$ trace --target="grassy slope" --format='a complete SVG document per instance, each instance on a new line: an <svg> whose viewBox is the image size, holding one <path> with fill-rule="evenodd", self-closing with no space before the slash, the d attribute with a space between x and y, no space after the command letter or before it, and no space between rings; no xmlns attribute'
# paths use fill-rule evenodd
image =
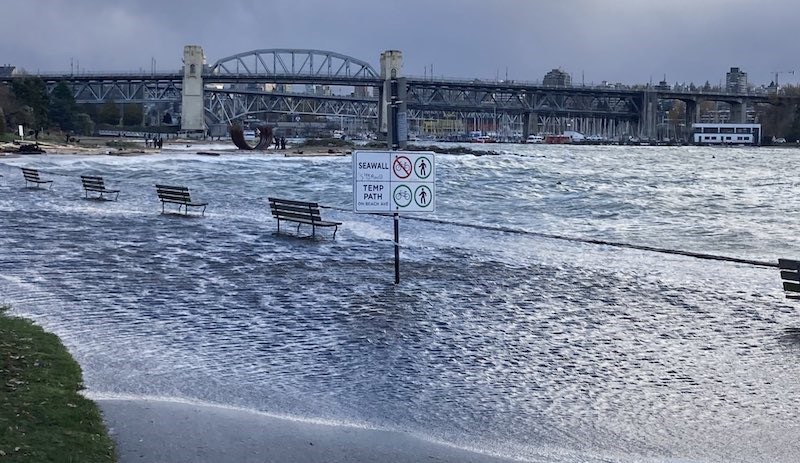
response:
<svg viewBox="0 0 800 463"><path fill-rule="evenodd" d="M3 315L0 306L0 462L66 462L115 462L113 445L95 403L76 393L82 387L81 370L55 335L47 333L27 320Z"/></svg>

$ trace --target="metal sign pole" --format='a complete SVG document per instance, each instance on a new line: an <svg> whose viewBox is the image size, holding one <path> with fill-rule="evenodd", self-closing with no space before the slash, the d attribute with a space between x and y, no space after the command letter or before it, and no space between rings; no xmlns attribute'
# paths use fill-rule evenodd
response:
<svg viewBox="0 0 800 463"><path fill-rule="evenodd" d="M388 106L389 112L389 118L387 126L389 136L387 137L388 147L391 151L397 151L399 147L398 118L398 83L396 78L392 78L390 82L390 101ZM399 233L399 213L395 212L393 215L394 227L394 243L395 265L395 284L400 284L400 256Z"/></svg>
<svg viewBox="0 0 800 463"><path fill-rule="evenodd" d="M399 235L399 214L394 212L394 241L395 263L395 284L400 284L400 258Z"/></svg>

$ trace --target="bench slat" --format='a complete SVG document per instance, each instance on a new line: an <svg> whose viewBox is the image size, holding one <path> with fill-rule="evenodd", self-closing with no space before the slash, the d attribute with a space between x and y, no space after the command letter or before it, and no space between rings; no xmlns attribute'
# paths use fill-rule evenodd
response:
<svg viewBox="0 0 800 463"><path fill-rule="evenodd" d="M800 282L800 273L793 271L788 271L782 270L780 273L782 279L784 280Z"/></svg>
<svg viewBox="0 0 800 463"><path fill-rule="evenodd" d="M315 210L307 206L303 207L299 206L294 206L278 204L271 204L271 208L274 210L279 211L295 212L302 213L311 213L315 211ZM318 208L316 210L318 213Z"/></svg>
<svg viewBox="0 0 800 463"><path fill-rule="evenodd" d="M319 208L318 203L293 200L284 199L269 197L268 200L270 203L291 205L296 206L301 206Z"/></svg>
<svg viewBox="0 0 800 463"><path fill-rule="evenodd" d="M161 192L158 195L160 199L165 200L190 201L190 196L187 194L178 194Z"/></svg>
<svg viewBox="0 0 800 463"><path fill-rule="evenodd" d="M318 221L322 219L318 215L316 216L307 214L287 213L272 213L277 218L290 220L295 219L308 220L309 222L314 221Z"/></svg>
<svg viewBox="0 0 800 463"><path fill-rule="evenodd" d="M785 291L796 292L800 292L800 284L791 282L784 281L783 284L783 288Z"/></svg>
<svg viewBox="0 0 800 463"><path fill-rule="evenodd" d="M778 259L779 269L786 270L800 270L800 261L796 260L788 259Z"/></svg>

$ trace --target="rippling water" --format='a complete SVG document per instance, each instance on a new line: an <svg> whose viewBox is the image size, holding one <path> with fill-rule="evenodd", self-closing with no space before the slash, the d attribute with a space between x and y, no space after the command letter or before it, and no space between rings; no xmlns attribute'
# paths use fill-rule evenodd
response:
<svg viewBox="0 0 800 463"><path fill-rule="evenodd" d="M800 341L786 329L799 326L797 305L784 299L776 269L573 242L446 223L402 220L402 285L393 285L392 221L384 217L352 214L350 157L290 158L260 155L199 156L185 151L145 157L30 156L0 161L0 300L60 335L83 367L88 388L94 394L189 398L295 416L404 431L461 446L537 462L797 461L800 457ZM581 238L592 238L767 261L800 255L797 231L799 150L529 146L500 145L502 156L438 155L437 213L429 217L462 224L488 225ZM335 240L277 236L265 200L270 195L315 201L336 208L322 215L344 222ZM154 183L188 184L194 197L210 202L205 219L160 215ZM82 200L79 174L103 175L109 187L122 189L118 203ZM24 190L19 166L38 168L55 183L51 191Z"/></svg>

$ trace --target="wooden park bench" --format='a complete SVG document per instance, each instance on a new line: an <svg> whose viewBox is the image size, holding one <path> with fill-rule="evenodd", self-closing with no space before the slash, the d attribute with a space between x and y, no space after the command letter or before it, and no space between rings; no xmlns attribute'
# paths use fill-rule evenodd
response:
<svg viewBox="0 0 800 463"><path fill-rule="evenodd" d="M784 290L787 298L800 299L800 261L787 259L779 259L778 264Z"/></svg>
<svg viewBox="0 0 800 463"><path fill-rule="evenodd" d="M52 180L43 180L40 178L38 170L34 169L26 168L21 168L25 181L25 185L27 189L29 183L33 183L36 188L38 188L40 184L49 184L48 187L49 189L52 185Z"/></svg>
<svg viewBox="0 0 800 463"><path fill-rule="evenodd" d="M317 203L291 200L269 197L268 199L272 215L277 219L278 227L278 233L280 233L280 222L283 220L298 223L297 230L298 234L302 224L312 225L312 236L315 236L315 231L316 227L334 227L333 239L341 222L325 221L321 220L320 208Z"/></svg>
<svg viewBox="0 0 800 463"><path fill-rule="evenodd" d="M162 214L165 214L165 204L170 203L179 204L178 212L184 207L184 214L188 216L188 207L202 207L202 214L204 217L204 212L208 203L193 202L191 199L188 187L182 186L175 186L161 185L157 184L156 188L159 200L162 202Z"/></svg>
<svg viewBox="0 0 800 463"><path fill-rule="evenodd" d="M85 191L85 197L89 199L89 192L99 193L98 199L105 199L104 194L114 195L114 200L117 200L120 190L112 190L105 187L103 178L98 176L86 176L82 175L81 178L82 184Z"/></svg>

